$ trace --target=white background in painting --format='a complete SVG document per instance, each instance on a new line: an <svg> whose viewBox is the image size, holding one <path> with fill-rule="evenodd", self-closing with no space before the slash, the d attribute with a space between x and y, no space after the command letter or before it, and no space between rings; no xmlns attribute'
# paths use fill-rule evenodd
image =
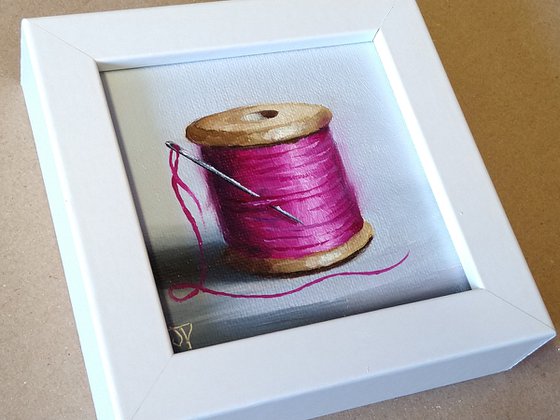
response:
<svg viewBox="0 0 560 420"><path fill-rule="evenodd" d="M377 234L366 250L348 263L331 271L368 271L392 265L410 251L410 257L401 267L380 276L335 278L291 296L278 299L250 300L200 295L184 303L170 302L162 291L162 303L168 322L175 325L187 322L193 323L192 346L196 348L282 329L466 290L468 284L397 106L372 43L343 46L111 72L102 74L156 278L162 289L172 280L197 281L198 252L195 238L171 190L165 140L174 140L197 155L197 148L184 140L185 127L196 118L235 107L266 102L303 102L323 104L331 109L334 115L331 128L351 180L356 188L363 216L374 225ZM204 212L203 235L210 265L207 287L235 293L276 293L291 289L316 278L318 274L286 279L264 278L234 271L220 262L224 245L212 207L208 200L204 172L183 159L180 174L202 201Z"/></svg>

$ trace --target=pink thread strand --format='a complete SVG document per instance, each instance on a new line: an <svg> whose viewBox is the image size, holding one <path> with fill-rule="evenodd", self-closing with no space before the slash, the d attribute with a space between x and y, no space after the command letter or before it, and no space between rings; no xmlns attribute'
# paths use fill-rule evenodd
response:
<svg viewBox="0 0 560 420"><path fill-rule="evenodd" d="M238 294L214 290L206 287L188 283L177 284L170 290L169 294L172 299L177 302L183 302L190 299L198 294L199 292L219 296L244 299L271 299L284 297L301 291L331 278L345 276L345 277L356 276L374 276L389 272L402 264L409 256L409 251L400 261L386 268L371 271L355 272L345 272L335 273L323 276L290 290L284 292L269 294ZM186 289L192 289L194 290L184 297L177 297L174 293L175 290L184 290Z"/></svg>
<svg viewBox="0 0 560 420"><path fill-rule="evenodd" d="M169 165L171 169L172 173L172 182L176 182L192 199L197 207L200 215L202 216L202 208L200 203L198 199L194 193L183 181L180 177L178 173L178 167L179 163L180 155L177 151L171 149L171 153L169 155ZM175 154L175 160L172 159Z"/></svg>
<svg viewBox="0 0 560 420"><path fill-rule="evenodd" d="M204 285L207 273L207 266L204 252L202 235L198 226L196 220L192 214L188 209L184 201L180 192L179 187L185 190L193 199L196 203L201 215L202 215L201 207L194 193L181 179L178 173L179 157L179 153L175 150L170 150L169 160L172 173L171 184L177 199L184 214L189 222L197 240L200 258L199 279L200 288ZM195 289L186 297L191 298L195 296L199 293L199 289ZM176 154L176 158L173 165L173 155Z"/></svg>

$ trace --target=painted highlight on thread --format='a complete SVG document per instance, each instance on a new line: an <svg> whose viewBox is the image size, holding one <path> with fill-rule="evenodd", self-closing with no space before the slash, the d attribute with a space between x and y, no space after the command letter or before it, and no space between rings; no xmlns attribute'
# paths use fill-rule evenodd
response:
<svg viewBox="0 0 560 420"><path fill-rule="evenodd" d="M193 298L200 293L204 293L216 296L244 299L272 299L279 298L294 294L329 279L337 277L362 276L374 276L389 272L402 264L406 261L410 254L409 252L398 262L388 267L370 271L353 272L353 271L334 273L320 277L290 290L284 292L267 294L238 294L215 290L205 286L208 269L204 252L204 246L202 236L194 215L189 211L181 194L182 189L192 198L202 218L202 209L199 201L194 193L180 177L178 172L180 155L176 149L171 149L169 153L169 164L171 171L171 185L182 210L189 223L196 237L198 245L200 257L199 272L199 279L198 283L191 283L187 282L172 284L168 290L168 294L171 299L176 302L183 302ZM190 290L190 292L184 296L176 296L175 290Z"/></svg>
<svg viewBox="0 0 560 420"><path fill-rule="evenodd" d="M255 199L217 177L209 176L208 181L219 198L214 200L225 241L231 249L248 258L297 259L319 252L326 252L342 246L362 229L364 222L355 196L329 128L325 127L317 132L293 142L279 143L264 147L202 147L203 160L216 167L242 184L261 195L261 199ZM279 206L299 219L302 224L297 224L272 212L270 208L271 204Z"/></svg>

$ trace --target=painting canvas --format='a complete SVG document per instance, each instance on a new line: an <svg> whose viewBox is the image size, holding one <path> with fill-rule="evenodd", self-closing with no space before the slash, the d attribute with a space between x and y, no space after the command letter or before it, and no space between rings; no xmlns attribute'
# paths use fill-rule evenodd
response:
<svg viewBox="0 0 560 420"><path fill-rule="evenodd" d="M430 298L468 290L468 283L373 46L368 43L109 72L102 75L152 268L175 352L185 351Z"/></svg>

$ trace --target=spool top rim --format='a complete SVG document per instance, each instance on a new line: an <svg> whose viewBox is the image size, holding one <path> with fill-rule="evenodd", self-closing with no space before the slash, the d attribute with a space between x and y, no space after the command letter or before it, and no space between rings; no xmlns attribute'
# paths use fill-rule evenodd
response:
<svg viewBox="0 0 560 420"><path fill-rule="evenodd" d="M329 109L321 105L301 103L267 103L250 106L239 107L204 117L190 124L186 130L186 136L191 142L205 146L216 147L244 147L270 145L288 141L307 136L322 129L329 124L333 116Z"/></svg>

